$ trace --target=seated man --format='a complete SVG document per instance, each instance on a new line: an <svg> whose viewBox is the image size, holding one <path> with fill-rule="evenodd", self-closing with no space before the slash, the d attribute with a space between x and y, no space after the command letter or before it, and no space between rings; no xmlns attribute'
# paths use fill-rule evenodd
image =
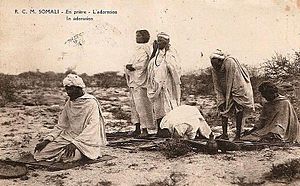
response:
<svg viewBox="0 0 300 186"><path fill-rule="evenodd" d="M204 119L197 107L186 105L182 105L180 106L175 108L168 113L166 115L162 120L160 126L164 135L164 137L168 137L170 136L176 138L181 138L193 140L196 136L199 133L200 137L209 138L209 134L211 133L211 129L210 128Z"/></svg>
<svg viewBox="0 0 300 186"><path fill-rule="evenodd" d="M100 108L100 104L95 97L89 94L85 93L83 89L85 85L82 79L78 75L70 74L63 80L63 84L69 97L59 118L58 123L52 133L45 137L43 141L35 146L35 152L34 156L37 161L43 160L50 161L59 161L68 162L80 160L84 157L91 159L96 159L101 156L100 146L107 144L104 125L104 120Z"/></svg>
<svg viewBox="0 0 300 186"><path fill-rule="evenodd" d="M278 89L273 83L269 82L264 82L259 86L259 90L261 94L268 102L263 106L262 112L260 118L260 123L256 126L249 132L250 134L243 137L242 140L255 141L262 141L275 142L279 141L292 142L300 142L300 128L298 119L296 114L292 105L287 98L283 96L278 93Z"/></svg>

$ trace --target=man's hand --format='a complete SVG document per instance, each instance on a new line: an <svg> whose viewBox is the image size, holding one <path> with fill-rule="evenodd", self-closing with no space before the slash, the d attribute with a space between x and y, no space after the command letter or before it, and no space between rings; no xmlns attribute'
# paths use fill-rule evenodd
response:
<svg viewBox="0 0 300 186"><path fill-rule="evenodd" d="M135 68L133 68L132 64L128 64L126 65L126 69L128 69L130 71L135 71Z"/></svg>
<svg viewBox="0 0 300 186"><path fill-rule="evenodd" d="M158 49L158 43L156 39L153 43L153 51L150 57L150 60L154 57Z"/></svg>
<svg viewBox="0 0 300 186"><path fill-rule="evenodd" d="M45 140L37 144L34 150L35 153L36 151L39 152L45 148L48 143L50 143L50 140Z"/></svg>
<svg viewBox="0 0 300 186"><path fill-rule="evenodd" d="M153 51L156 51L158 48L158 44L157 40L154 40L153 45Z"/></svg>
<svg viewBox="0 0 300 186"><path fill-rule="evenodd" d="M67 158L71 158L75 156L75 150L77 149L75 145L71 143L72 144L70 144L66 146L65 147L65 153L63 154L65 154Z"/></svg>

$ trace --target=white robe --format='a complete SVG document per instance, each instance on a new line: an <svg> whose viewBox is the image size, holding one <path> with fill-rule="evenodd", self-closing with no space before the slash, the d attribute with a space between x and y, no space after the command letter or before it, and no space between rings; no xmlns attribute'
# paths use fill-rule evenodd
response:
<svg viewBox="0 0 300 186"><path fill-rule="evenodd" d="M85 94L73 101L68 100L59 118L58 124L54 127L56 128L44 139L49 139L51 142L40 152L35 153L35 159L39 161L40 160L53 160L58 161L62 160L65 152L64 147L70 143L74 144L81 153L87 157L91 159L95 159L101 156L101 151L100 147L106 145L107 143L105 131L104 120L100 107L100 104L95 97L89 94Z"/></svg>
<svg viewBox="0 0 300 186"><path fill-rule="evenodd" d="M150 61L148 69L148 81L147 92L150 99L153 103L154 109L155 119L159 119L165 116L165 115L176 107L180 105L180 101L181 91L180 86L181 82L180 79L181 73L180 60L177 54L176 50L171 47L166 51L165 49L161 50L158 50L156 56Z"/></svg>
<svg viewBox="0 0 300 186"><path fill-rule="evenodd" d="M151 48L149 44L138 44L135 53L130 61L130 63L135 70L130 72L128 69L125 69L127 84L130 89L131 107L131 121L133 124L140 123L141 128L155 129L154 119L153 114L153 106L148 97L147 93L147 89L146 87L147 83L148 69L147 71L150 55L151 57Z"/></svg>
<svg viewBox="0 0 300 186"><path fill-rule="evenodd" d="M161 128L163 129L167 129L170 131L171 135L174 135L175 131L175 129L177 133L180 137L188 139L194 139L198 130L200 131L200 134L207 138L209 138L209 134L211 133L211 130L204 118L201 114L197 107L185 105L182 105L167 113L167 115L162 119L161 124Z"/></svg>

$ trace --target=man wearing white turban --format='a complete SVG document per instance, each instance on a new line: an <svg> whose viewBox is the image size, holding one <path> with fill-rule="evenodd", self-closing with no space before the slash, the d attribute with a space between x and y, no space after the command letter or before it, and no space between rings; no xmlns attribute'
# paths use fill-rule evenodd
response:
<svg viewBox="0 0 300 186"><path fill-rule="evenodd" d="M101 152L100 147L107 144L104 125L104 121L98 100L93 96L84 92L85 85L82 79L78 75L70 74L63 80L63 84L69 97L60 116L57 124L52 132L44 138L42 142L37 144L35 148L35 154L34 156L36 160L57 161L70 162L79 160L83 158L94 159L101 157Z"/></svg>
<svg viewBox="0 0 300 186"><path fill-rule="evenodd" d="M180 60L175 49L169 44L170 39L168 34L162 32L157 35L157 40L156 44L158 49L155 55L149 63L148 70L148 81L147 92L149 97L153 104L154 108L154 113L157 124L158 130L158 136L161 130L160 125L161 120L165 115L176 107L180 105L180 101L181 91L180 86L181 82L180 79L181 69L180 64Z"/></svg>
<svg viewBox="0 0 300 186"><path fill-rule="evenodd" d="M237 59L230 56L224 53L220 50L218 50L212 54L210 58L213 69L212 68L213 81L215 90L217 97L218 111L221 116L222 120L222 124L223 134L217 138L225 139L229 139L227 131L228 125L228 118L231 113L235 114L236 124L236 135L235 140L240 140L242 125L246 118L254 109L254 104L253 93L249 75L247 70L241 65Z"/></svg>

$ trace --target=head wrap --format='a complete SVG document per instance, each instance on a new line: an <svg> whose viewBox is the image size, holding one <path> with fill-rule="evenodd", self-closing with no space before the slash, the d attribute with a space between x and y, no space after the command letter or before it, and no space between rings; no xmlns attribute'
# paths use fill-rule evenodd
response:
<svg viewBox="0 0 300 186"><path fill-rule="evenodd" d="M259 88L258 88L260 92L265 92L274 93L278 93L279 91L277 86L273 83L268 81L266 81L262 82L259 86Z"/></svg>
<svg viewBox="0 0 300 186"><path fill-rule="evenodd" d="M142 35L144 43L147 43L149 41L150 37L150 33L146 30L137 30L136 33L140 33Z"/></svg>
<svg viewBox="0 0 300 186"><path fill-rule="evenodd" d="M222 50L218 49L210 56L210 59L216 58L214 59L219 59L223 60L224 59L228 56L229 56L229 54L225 54Z"/></svg>
<svg viewBox="0 0 300 186"><path fill-rule="evenodd" d="M171 39L170 38L169 35L163 32L160 32L157 36L157 37L161 37L167 40Z"/></svg>
<svg viewBox="0 0 300 186"><path fill-rule="evenodd" d="M85 85L82 79L82 78L75 74L68 74L66 78L64 78L63 82L63 86L75 86L83 88L85 88Z"/></svg>

